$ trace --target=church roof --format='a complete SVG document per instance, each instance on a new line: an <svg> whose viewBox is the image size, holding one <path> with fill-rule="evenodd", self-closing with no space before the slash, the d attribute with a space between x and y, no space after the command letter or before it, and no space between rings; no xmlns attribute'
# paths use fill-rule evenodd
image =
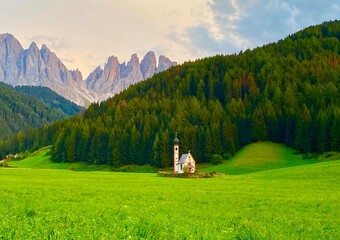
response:
<svg viewBox="0 0 340 240"><path fill-rule="evenodd" d="M183 154L180 159L178 163L181 164L185 163L184 162L188 156L188 154Z"/></svg>
<svg viewBox="0 0 340 240"><path fill-rule="evenodd" d="M188 157L192 157L190 158L190 162L196 163L196 162L190 152L190 150L188 154L183 154L180 159L178 163L179 164L183 164Z"/></svg>

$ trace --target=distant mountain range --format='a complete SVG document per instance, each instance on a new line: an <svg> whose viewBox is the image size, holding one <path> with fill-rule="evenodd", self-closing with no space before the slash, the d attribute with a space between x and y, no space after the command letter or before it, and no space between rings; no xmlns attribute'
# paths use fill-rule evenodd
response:
<svg viewBox="0 0 340 240"><path fill-rule="evenodd" d="M178 64L166 57L161 55L158 60L158 66L155 53L151 51L147 53L141 62L136 54L132 55L129 63L119 63L117 57L110 56L103 70L99 65L84 81L80 70L68 70L62 62L46 45L42 45L40 50L34 42L25 50L20 43L13 35L7 33L0 35L0 81L14 86L23 85L48 87L62 96L81 106L86 106L93 102L102 101L122 91L131 85L147 79L151 77L156 73L161 72Z"/></svg>

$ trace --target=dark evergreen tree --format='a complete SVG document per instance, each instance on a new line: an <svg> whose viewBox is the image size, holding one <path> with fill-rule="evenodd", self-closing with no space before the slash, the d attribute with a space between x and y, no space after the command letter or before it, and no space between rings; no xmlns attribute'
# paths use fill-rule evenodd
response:
<svg viewBox="0 0 340 240"><path fill-rule="evenodd" d="M263 141L267 140L268 136L267 131L267 127L266 125L264 116L262 112L259 108L256 108L252 116L252 137L257 141Z"/></svg>

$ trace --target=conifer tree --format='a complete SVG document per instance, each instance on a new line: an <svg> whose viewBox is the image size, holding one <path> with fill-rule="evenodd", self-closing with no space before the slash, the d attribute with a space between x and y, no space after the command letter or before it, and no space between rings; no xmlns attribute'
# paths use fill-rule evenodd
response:
<svg viewBox="0 0 340 240"><path fill-rule="evenodd" d="M263 141L267 140L267 128L264 117L262 111L258 108L256 108L252 116L252 137L257 141Z"/></svg>

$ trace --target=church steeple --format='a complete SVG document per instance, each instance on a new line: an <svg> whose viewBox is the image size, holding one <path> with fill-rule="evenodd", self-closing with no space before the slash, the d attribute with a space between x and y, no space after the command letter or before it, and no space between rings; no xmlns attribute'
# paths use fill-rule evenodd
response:
<svg viewBox="0 0 340 240"><path fill-rule="evenodd" d="M177 132L175 132L175 136L174 141L173 139L174 144L178 144L179 143L179 139L177 137Z"/></svg>
<svg viewBox="0 0 340 240"><path fill-rule="evenodd" d="M179 153L179 140L177 136L177 132L175 132L175 137L173 141L174 145L174 173L178 173L178 169Z"/></svg>

